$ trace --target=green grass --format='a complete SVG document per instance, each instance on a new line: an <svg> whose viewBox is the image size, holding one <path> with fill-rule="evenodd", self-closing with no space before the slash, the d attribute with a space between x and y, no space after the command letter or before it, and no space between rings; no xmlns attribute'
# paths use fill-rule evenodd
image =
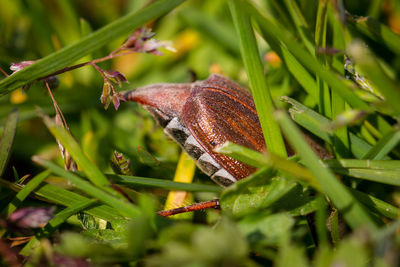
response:
<svg viewBox="0 0 400 267"><path fill-rule="evenodd" d="M39 60L27 68L0 80L0 248L0 265L16 265L17 255L25 255L28 266L56 265L54 259L89 262L94 265L201 266L292 266L396 266L399 248L400 142L399 126L400 52L400 5L395 1L346 1L342 9L342 2L302 0L268 1L225 0L89 1L57 1L51 4L35 1L14 0L0 3L0 67L9 74L9 64L26 60ZM70 129L51 119L57 113L41 78L75 64L103 57L118 48L131 33L143 26L151 27L157 40L171 40L177 53L162 49L163 56L146 53L137 53L97 64L100 69L123 72L129 82L116 89L121 91L159 82L187 83L205 79L212 73L220 73L243 85L252 93L268 150L264 154L229 142L216 150L257 168L257 172L227 188L219 187L200 171L196 171L193 184L172 181L181 149L168 139L146 110L134 103L121 102L119 110L104 109L100 101L103 85L102 76L89 66L58 75L59 86L52 91ZM169 191L189 191L196 202L220 198L221 210L200 211L185 219L159 217L156 212L163 208ZM53 217L38 228L20 230L21 221L11 222L17 211L41 220L37 207L54 207ZM124 170L110 164L115 150L123 154ZM21 241L14 250L5 250L8 240ZM67 160L76 162L76 168L64 169ZM31 83L32 87L25 93L18 88ZM321 147L330 157L318 158Z"/></svg>

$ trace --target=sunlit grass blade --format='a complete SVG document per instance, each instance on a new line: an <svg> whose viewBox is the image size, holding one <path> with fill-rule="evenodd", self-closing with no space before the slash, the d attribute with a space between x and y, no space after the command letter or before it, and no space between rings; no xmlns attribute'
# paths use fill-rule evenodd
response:
<svg viewBox="0 0 400 267"><path fill-rule="evenodd" d="M189 183L176 182L164 179L144 178L146 177L129 176L110 174L106 175L116 183L130 187L140 186L153 187L168 190L174 190L194 192L215 192L217 193L222 191L221 187L214 185L205 185L201 184Z"/></svg>
<svg viewBox="0 0 400 267"><path fill-rule="evenodd" d="M337 75L330 70L320 64L317 59L307 52L295 39L290 33L276 22L273 22L258 11L258 9L253 6L247 4L243 5L252 17L257 21L258 25L262 28L264 33L273 36L283 42L291 53L297 58L299 62L311 72L316 74L328 84L332 90L336 90L338 94L354 108L368 111L372 111L372 108L353 93L351 88L343 81L337 77Z"/></svg>
<svg viewBox="0 0 400 267"><path fill-rule="evenodd" d="M400 113L400 105L397 103L400 98L400 92L399 85L386 74L380 66L377 60L373 54L365 45L360 42L353 42L347 49L347 53L352 57L357 65L368 78L371 82L379 91L384 96L386 101L389 105L393 114L399 117Z"/></svg>
<svg viewBox="0 0 400 267"><path fill-rule="evenodd" d="M10 154L11 147L13 142L16 130L18 119L18 110L14 110L9 114L6 122L4 128L0 141L0 177L3 175L5 167L6 167Z"/></svg>
<svg viewBox="0 0 400 267"><path fill-rule="evenodd" d="M13 212L20 206L27 196L31 193L49 176L51 172L47 170L46 170L32 178L16 195L12 201L5 208L7 215L9 215Z"/></svg>
<svg viewBox="0 0 400 267"><path fill-rule="evenodd" d="M256 41L251 23L249 14L243 11L243 0L230 0L229 5L230 9L239 39L241 54L250 83L250 85L253 96L263 132L267 147L272 152L279 155L286 156L287 154L283 139L278 125L272 115L274 110L274 106L272 100L269 90L267 86L264 74L264 69L260 59L258 47Z"/></svg>
<svg viewBox="0 0 400 267"><path fill-rule="evenodd" d="M182 151L178 163L175 173L173 181L176 182L188 183L192 183L196 167L195 163L190 156L185 153L187 152ZM179 207L185 206L192 202L193 198L192 194L186 191L170 191L167 197L164 207L165 210L173 209ZM172 217L181 219L186 218L191 218L192 216L191 212L186 214L180 214Z"/></svg>
<svg viewBox="0 0 400 267"><path fill-rule="evenodd" d="M367 159L378 160L382 159L396 147L400 140L400 131L396 129L388 133L380 139L376 145L369 150L367 154L364 155L362 159Z"/></svg>
<svg viewBox="0 0 400 267"><path fill-rule="evenodd" d="M275 114L285 134L290 143L295 149L305 164L314 175L321 187L322 191L330 198L332 202L339 210L343 215L346 221L353 229L362 226L367 226L372 229L376 229L376 224L371 218L365 210L352 195L344 185L339 182L333 174L324 165L303 138L301 134L289 117L284 111L277 111Z"/></svg>
<svg viewBox="0 0 400 267"><path fill-rule="evenodd" d="M0 82L0 95L6 94L22 86L39 78L50 74L57 70L64 68L69 64L102 47L115 39L128 34L147 22L168 12L181 4L185 0L159 0L141 10L129 14L105 26L99 30L85 37L79 41L56 52L51 54L28 67L8 77Z"/></svg>
<svg viewBox="0 0 400 267"><path fill-rule="evenodd" d="M140 210L134 205L130 203L123 199L118 198L108 193L86 181L82 178L72 173L65 170L53 163L49 161L42 159L38 157L34 157L34 161L39 164L49 169L56 174L67 179L79 189L86 193L88 195L98 199L102 202L107 204L116 209L121 215L126 216L131 218L135 218L139 213L140 215Z"/></svg>
<svg viewBox="0 0 400 267"><path fill-rule="evenodd" d="M76 204L66 208L57 214L50 220L46 226L39 230L36 234L24 247L19 254L26 256L30 255L35 248L39 245L39 240L47 237L51 234L66 220L71 216L83 210L97 202L96 200L89 199Z"/></svg>
<svg viewBox="0 0 400 267"><path fill-rule="evenodd" d="M69 206L76 205L80 203L89 199L81 195L54 185L45 183L42 183L33 193L32 191L32 196L51 203L69 207ZM84 211L87 213L107 221L111 221L115 219L121 219L122 217L119 212L107 205L103 204L99 204ZM4 180L0 179L0 184L3 186L11 189L18 192L22 189L21 186Z"/></svg>
<svg viewBox="0 0 400 267"><path fill-rule="evenodd" d="M47 116L43 115L43 120L49 131L53 134L55 138L61 142L68 152L85 174L90 181L97 186L104 187L110 184L108 180L105 176L87 157L82 150L77 142L66 129L57 124L51 119Z"/></svg>

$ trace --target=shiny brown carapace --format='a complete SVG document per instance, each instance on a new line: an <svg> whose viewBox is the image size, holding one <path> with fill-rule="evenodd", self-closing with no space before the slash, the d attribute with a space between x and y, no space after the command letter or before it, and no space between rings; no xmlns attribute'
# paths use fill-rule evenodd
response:
<svg viewBox="0 0 400 267"><path fill-rule="evenodd" d="M198 167L220 185L227 186L246 177L255 171L253 167L221 154L214 152L216 147L228 141L262 152L266 149L262 132L253 100L251 94L239 85L223 76L213 74L207 80L186 84L156 84L142 87L124 94L126 100L138 102L147 109L164 129L165 133L178 143L196 162Z"/></svg>

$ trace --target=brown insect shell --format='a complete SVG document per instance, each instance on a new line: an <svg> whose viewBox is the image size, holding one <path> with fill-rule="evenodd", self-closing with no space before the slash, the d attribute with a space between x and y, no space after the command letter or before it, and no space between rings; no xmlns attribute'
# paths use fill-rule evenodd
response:
<svg viewBox="0 0 400 267"><path fill-rule="evenodd" d="M254 172L255 168L214 151L216 147L228 141L236 143L258 151L265 151L265 145L254 103L250 93L239 85L223 76L213 74L206 80L188 84L157 84L146 86L124 94L126 99L140 103L154 116L161 126L166 127L171 120L177 118L197 141L206 152L224 169L236 180L242 179ZM216 182L222 185L229 185L232 181L216 178Z"/></svg>

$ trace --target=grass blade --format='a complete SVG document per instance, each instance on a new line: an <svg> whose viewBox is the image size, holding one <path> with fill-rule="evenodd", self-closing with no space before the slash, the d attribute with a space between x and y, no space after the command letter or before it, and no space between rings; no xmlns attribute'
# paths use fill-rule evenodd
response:
<svg viewBox="0 0 400 267"><path fill-rule="evenodd" d="M114 196L109 194L101 189L94 186L80 177L72 173L65 170L53 163L49 161L44 160L38 157L34 157L34 161L39 164L51 170L58 175L67 179L78 188L90 196L94 197L116 209L121 215L129 217L134 218L140 214L140 210L134 205L129 203L122 199L117 198Z"/></svg>
<svg viewBox="0 0 400 267"><path fill-rule="evenodd" d="M356 199L359 201L371 210L377 213L379 213L388 218L395 219L397 219L399 215L399 210L398 208L372 196L357 190L349 188L349 189Z"/></svg>
<svg viewBox="0 0 400 267"><path fill-rule="evenodd" d="M400 170L400 160L370 160L348 159L334 159L332 160L326 160L325 163L331 168L366 168L371 169L392 170Z"/></svg>
<svg viewBox="0 0 400 267"><path fill-rule="evenodd" d="M89 199L81 195L54 185L43 183L33 192L34 196L43 200L47 200L49 202L68 207ZM116 210L107 205L103 204L98 204L84 211L87 213L107 221L111 221L115 219L121 219L122 217ZM19 191L22 189L19 185L0 179L0 184L11 189L15 191Z"/></svg>
<svg viewBox="0 0 400 267"><path fill-rule="evenodd" d="M54 137L61 142L66 149L77 164L82 170L90 181L94 184L98 186L103 187L110 185L109 181L105 176L87 157L82 150L77 142L66 129L57 124L51 119L47 116L43 115L43 120L45 124Z"/></svg>
<svg viewBox="0 0 400 267"><path fill-rule="evenodd" d="M242 57L248 76L256 107L266 143L266 145L270 151L278 155L286 156L287 154L283 139L278 125L272 115L274 110L274 107L270 93L267 87L262 64L259 55L259 51L251 24L249 15L245 12L243 12L243 0L230 0L229 5L239 39Z"/></svg>
<svg viewBox="0 0 400 267"><path fill-rule="evenodd" d="M143 177L129 176L110 174L107 174L107 177L111 179L118 184L125 185L129 187L136 186L143 186L154 187L163 189L168 190L174 190L194 192L213 192L218 193L222 191L221 187L214 185L208 185L189 183L176 182L168 180L162 179L147 178Z"/></svg>
<svg viewBox="0 0 400 267"><path fill-rule="evenodd" d="M10 155L10 150L13 142L16 130L18 119L18 110L13 110L9 115L6 122L0 141L0 178L3 174L6 166Z"/></svg>
<svg viewBox="0 0 400 267"><path fill-rule="evenodd" d="M364 169L350 168L348 169L341 168L337 169L333 170L338 173L356 178L367 180L375 182L381 183L398 186L400 185L400 171L398 170L378 170Z"/></svg>
<svg viewBox="0 0 400 267"><path fill-rule="evenodd" d="M397 129L388 133L378 141L378 143L373 147L364 155L362 159L367 159L378 160L382 159L396 147L400 140L400 131Z"/></svg>
<svg viewBox="0 0 400 267"><path fill-rule="evenodd" d="M17 209L22 203L28 195L32 192L49 176L51 172L47 170L46 170L32 178L16 195L13 200L9 203L5 209L7 213L7 215L9 215Z"/></svg>

